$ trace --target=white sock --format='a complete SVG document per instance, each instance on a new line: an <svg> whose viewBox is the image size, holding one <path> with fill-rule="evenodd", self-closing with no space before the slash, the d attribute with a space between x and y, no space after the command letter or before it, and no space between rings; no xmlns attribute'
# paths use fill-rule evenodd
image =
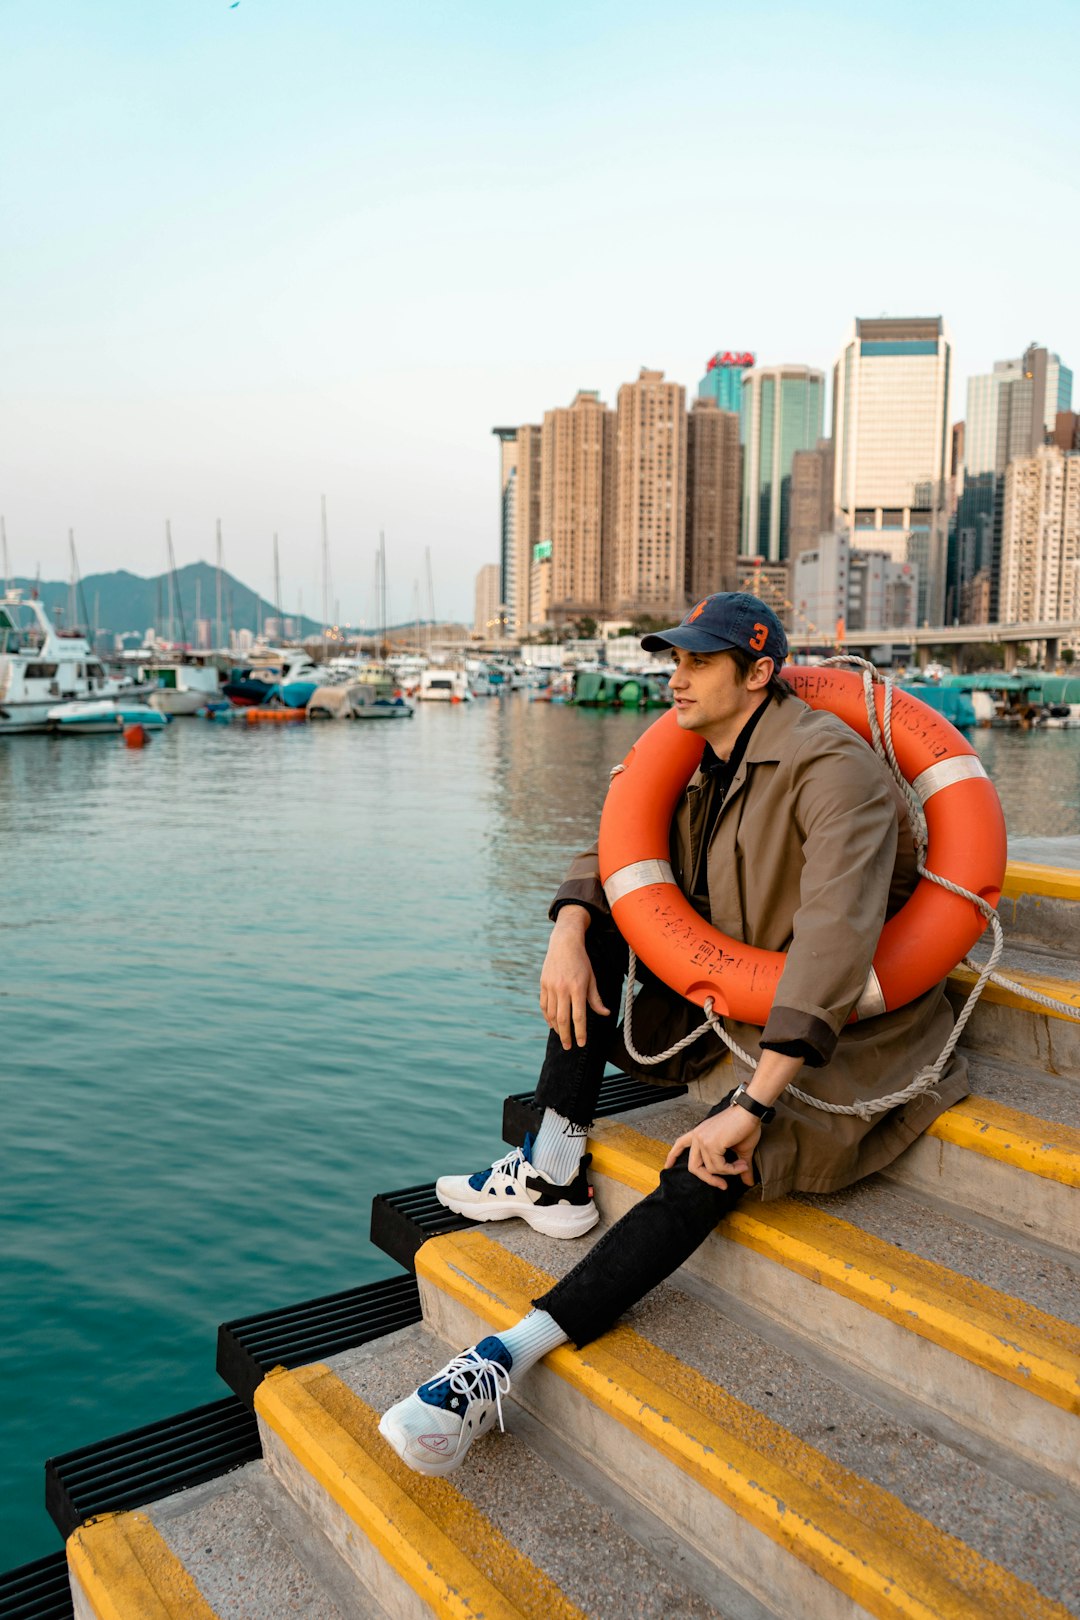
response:
<svg viewBox="0 0 1080 1620"><path fill-rule="evenodd" d="M535 1309L511 1328L495 1335L512 1356L512 1374L514 1378L532 1366L551 1350L568 1342L568 1337L548 1313Z"/></svg>
<svg viewBox="0 0 1080 1620"><path fill-rule="evenodd" d="M540 1128L532 1145L531 1161L536 1168L557 1184L564 1185L573 1179L586 1148L587 1140L587 1127L572 1122L552 1109L546 1108Z"/></svg>

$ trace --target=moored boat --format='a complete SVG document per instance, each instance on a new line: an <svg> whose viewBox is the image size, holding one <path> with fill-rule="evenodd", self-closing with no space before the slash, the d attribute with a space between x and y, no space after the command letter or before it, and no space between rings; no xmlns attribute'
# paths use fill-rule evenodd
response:
<svg viewBox="0 0 1080 1620"><path fill-rule="evenodd" d="M47 714L48 729L60 735L113 734L122 733L127 726L139 724L147 731L159 730L169 723L168 716L144 703L113 698L76 700L54 706Z"/></svg>
<svg viewBox="0 0 1080 1620"><path fill-rule="evenodd" d="M35 596L25 600L16 589L0 599L0 734L50 730L50 711L62 704L80 700L115 698L125 701L145 695L146 685L120 680L108 673L82 633L60 631L54 626L41 600Z"/></svg>

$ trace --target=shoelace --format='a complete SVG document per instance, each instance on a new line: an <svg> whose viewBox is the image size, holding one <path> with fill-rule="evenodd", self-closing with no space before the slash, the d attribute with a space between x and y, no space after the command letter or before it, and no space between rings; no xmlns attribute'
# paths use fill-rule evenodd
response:
<svg viewBox="0 0 1080 1620"><path fill-rule="evenodd" d="M485 1182L493 1174L504 1173L510 1176L514 1175L522 1163L527 1162L522 1148L519 1146L514 1148L502 1159L491 1165L485 1176Z"/></svg>
<svg viewBox="0 0 1080 1620"><path fill-rule="evenodd" d="M453 1359L433 1383L445 1383L453 1393L461 1396L470 1402L478 1397L486 1400L491 1398L484 1386L484 1379L491 1378L500 1430L505 1433L500 1397L509 1391L511 1379L508 1370L501 1364L478 1355L474 1348Z"/></svg>

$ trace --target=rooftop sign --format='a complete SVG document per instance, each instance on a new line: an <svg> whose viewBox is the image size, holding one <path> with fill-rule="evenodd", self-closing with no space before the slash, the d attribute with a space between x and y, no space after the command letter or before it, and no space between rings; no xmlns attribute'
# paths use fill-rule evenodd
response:
<svg viewBox="0 0 1080 1620"><path fill-rule="evenodd" d="M710 371L718 367L739 367L748 368L753 366L755 361L755 355L748 351L725 351L716 353L707 363L706 371Z"/></svg>

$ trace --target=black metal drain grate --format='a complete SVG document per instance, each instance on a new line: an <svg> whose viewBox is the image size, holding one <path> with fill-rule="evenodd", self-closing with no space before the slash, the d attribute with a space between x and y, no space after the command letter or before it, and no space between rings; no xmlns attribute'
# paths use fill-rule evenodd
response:
<svg viewBox="0 0 1080 1620"><path fill-rule="evenodd" d="M199 1483L205 1482L261 1456L258 1428L253 1415L232 1396L46 1461L46 1507L64 1537L88 1518L106 1512L140 1507Z"/></svg>
<svg viewBox="0 0 1080 1620"><path fill-rule="evenodd" d="M268 1371L277 1366L298 1368L422 1320L416 1278L405 1272L356 1288L223 1324L218 1331L217 1371L244 1404L251 1406L256 1388Z"/></svg>
<svg viewBox="0 0 1080 1620"><path fill-rule="evenodd" d="M66 1553L62 1550L0 1575L0 1620L73 1620L74 1613L69 1583Z"/></svg>

